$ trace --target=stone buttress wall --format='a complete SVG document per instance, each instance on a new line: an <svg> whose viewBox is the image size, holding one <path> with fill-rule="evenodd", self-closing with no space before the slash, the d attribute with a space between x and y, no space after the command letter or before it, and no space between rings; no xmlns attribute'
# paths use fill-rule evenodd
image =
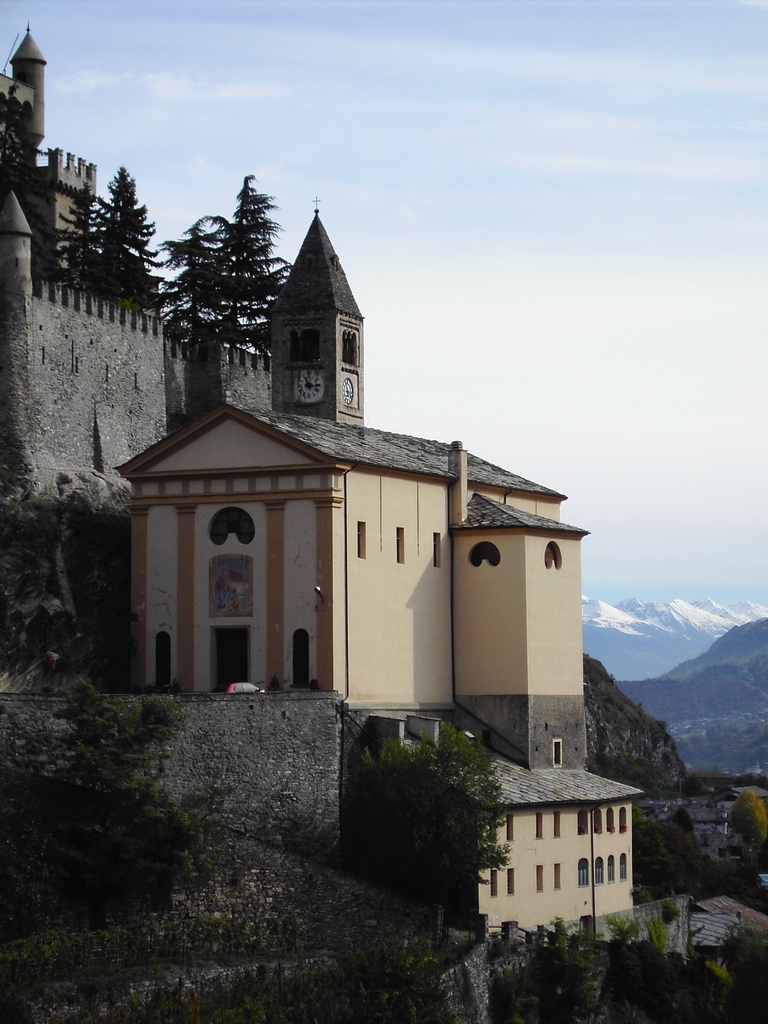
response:
<svg viewBox="0 0 768 1024"><path fill-rule="evenodd" d="M165 341L165 369L168 431L173 431L224 402L253 413L271 411L271 383L268 357L233 346L195 345Z"/></svg>

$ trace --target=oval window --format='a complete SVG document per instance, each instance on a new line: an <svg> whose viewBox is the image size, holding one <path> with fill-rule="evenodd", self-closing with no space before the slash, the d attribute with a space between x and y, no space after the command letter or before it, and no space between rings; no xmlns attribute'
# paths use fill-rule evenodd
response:
<svg viewBox="0 0 768 1024"><path fill-rule="evenodd" d="M553 542L549 542L546 547L544 557L544 564L547 569L555 568L557 570L561 569L562 561L562 556L558 545Z"/></svg>
<svg viewBox="0 0 768 1024"><path fill-rule="evenodd" d="M213 543L219 545L223 544L231 533L235 533L240 543L247 544L251 542L255 534L255 529L253 521L250 515L242 509L237 507L228 507L220 511L214 516L210 526L210 538Z"/></svg>
<svg viewBox="0 0 768 1024"><path fill-rule="evenodd" d="M491 542L485 541L477 544L472 548L469 558L472 565L478 568L485 560L494 567L499 565L501 558L498 548Z"/></svg>

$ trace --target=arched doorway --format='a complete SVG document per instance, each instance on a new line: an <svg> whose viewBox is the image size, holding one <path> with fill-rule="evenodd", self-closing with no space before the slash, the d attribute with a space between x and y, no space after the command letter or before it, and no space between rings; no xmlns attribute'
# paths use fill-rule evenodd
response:
<svg viewBox="0 0 768 1024"><path fill-rule="evenodd" d="M161 631L156 634L155 641L155 687L159 690L166 690L170 688L171 680L171 642L169 633L165 631Z"/></svg>
<svg viewBox="0 0 768 1024"><path fill-rule="evenodd" d="M303 629L297 629L293 635L293 666L292 681L294 687L309 687L309 633Z"/></svg>

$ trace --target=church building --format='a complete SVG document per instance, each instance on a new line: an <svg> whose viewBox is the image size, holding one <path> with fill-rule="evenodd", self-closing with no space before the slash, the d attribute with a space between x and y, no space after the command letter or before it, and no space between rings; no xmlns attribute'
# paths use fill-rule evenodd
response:
<svg viewBox="0 0 768 1024"><path fill-rule="evenodd" d="M121 466L132 487L132 604L135 617L134 687L177 685L186 692L222 691L232 681L250 681L265 689L311 688L334 691L350 710L392 719L447 719L493 749L509 812L500 839L511 854L506 872L492 872L479 894L479 905L492 927L510 919L529 927L559 916L591 927L597 917L631 909L631 789L585 772L586 743L582 679L580 543L586 531L560 521L562 494L481 459L457 441L441 443L364 426L364 319L317 212L272 314L271 409L246 411L224 403Z"/></svg>

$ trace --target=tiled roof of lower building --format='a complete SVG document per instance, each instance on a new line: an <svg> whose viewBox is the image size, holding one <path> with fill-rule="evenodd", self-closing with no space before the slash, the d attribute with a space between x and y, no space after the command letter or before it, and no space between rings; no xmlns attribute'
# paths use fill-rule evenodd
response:
<svg viewBox="0 0 768 1024"><path fill-rule="evenodd" d="M495 758L495 767L501 783L503 801L509 805L533 805L598 802L625 799L640 795L642 791L634 787L602 778L584 770L569 770L557 768L528 770L502 758Z"/></svg>
<svg viewBox="0 0 768 1024"><path fill-rule="evenodd" d="M256 418L315 448L328 456L376 467L453 479L448 467L450 444L443 442L307 416L292 416L273 413L259 413ZM468 478L470 484L495 486L501 488L563 499L565 495L521 477L467 452Z"/></svg>
<svg viewBox="0 0 768 1024"><path fill-rule="evenodd" d="M466 519L462 525L453 529L508 528L520 528L544 530L578 534L582 536L588 532L579 528L531 513L520 510L512 506L503 505L476 492L468 502Z"/></svg>

